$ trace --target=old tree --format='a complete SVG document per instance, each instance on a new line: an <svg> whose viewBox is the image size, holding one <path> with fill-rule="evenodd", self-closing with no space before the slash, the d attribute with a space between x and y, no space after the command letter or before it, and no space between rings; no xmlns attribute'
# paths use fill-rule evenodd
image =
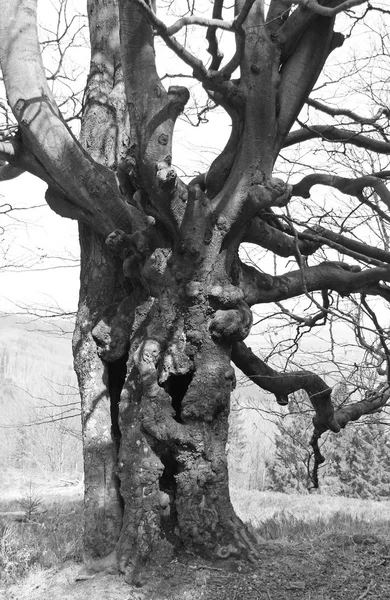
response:
<svg viewBox="0 0 390 600"><path fill-rule="evenodd" d="M84 91L80 132L75 136L61 113L42 60L37 30L37 0L0 0L1 67L8 103L16 123L1 133L2 180L28 171L47 183L46 203L58 214L78 221L81 250L81 289L73 349L81 395L85 468L85 544L93 556L115 556L119 568L130 576L151 560L167 556L174 547L222 558L230 556L256 558L255 544L234 512L229 497L226 453L229 406L236 366L283 405L298 388L307 391L314 409L315 439L328 429L336 433L350 421L380 408L389 399L386 379L364 399L334 411L330 388L316 372L296 369L277 371L244 344L252 326L252 307L272 303L302 326L313 327L332 313L338 296L360 299L379 341L368 341L361 326L357 337L386 365L389 355L385 332L368 302L374 295L382 302L390 299L390 252L387 248L390 198L385 182L390 174L376 157L390 154L386 130L390 113L383 98L385 88L366 90L369 116L360 113L336 92L349 73L315 87L329 57L342 53L355 29L373 15L384 25L389 13L385 2L358 0L237 0L233 10L219 0L194 8L179 2L157 8L147 0L87 0L91 54L90 71ZM168 87L157 71L155 47L178 57L181 72L201 83L208 104L220 106L229 116L230 138L205 172L189 180L179 178L172 146L175 124L189 100L189 90L176 84ZM315 170L311 159L275 163L287 148L319 138L335 149L334 162ZM248 266L238 252L245 241L286 259L284 273L272 275L272 261ZM309 194L316 183L338 190L347 200L337 214L325 198L316 212ZM295 314L280 302L301 296L311 299L314 314ZM338 154L345 156L347 145L366 155L351 154L349 171L334 172ZM379 72L388 49L385 26L376 55ZM366 223L367 240L354 230L358 218ZM191 38L205 42L201 54L191 51ZM311 211L304 223L300 206ZM332 82L335 99L325 93ZM222 41L228 49L225 59L221 51ZM337 22L344 33L334 31Z"/></svg>

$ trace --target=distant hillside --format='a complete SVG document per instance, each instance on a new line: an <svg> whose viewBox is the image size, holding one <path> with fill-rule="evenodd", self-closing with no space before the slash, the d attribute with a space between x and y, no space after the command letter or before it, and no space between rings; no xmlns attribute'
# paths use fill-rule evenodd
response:
<svg viewBox="0 0 390 600"><path fill-rule="evenodd" d="M26 474L37 471L48 477L63 475L74 476L82 471L82 460L80 426L80 410L76 377L74 373L71 346L73 324L68 321L53 320L47 321L25 316L5 315L0 314L0 415L0 471L9 467L21 470ZM272 455L272 442L274 426L261 411L269 406L264 394L257 386L250 384L245 386L239 385L232 401L229 443L227 447L232 485L241 489L263 489L265 481L265 460Z"/></svg>
<svg viewBox="0 0 390 600"><path fill-rule="evenodd" d="M31 317L0 314L0 388L3 392L0 396L0 464L2 468L12 467L28 471L37 470L46 475L70 473L81 470L80 406L71 350L71 331L73 327L70 322L57 320L45 321Z"/></svg>

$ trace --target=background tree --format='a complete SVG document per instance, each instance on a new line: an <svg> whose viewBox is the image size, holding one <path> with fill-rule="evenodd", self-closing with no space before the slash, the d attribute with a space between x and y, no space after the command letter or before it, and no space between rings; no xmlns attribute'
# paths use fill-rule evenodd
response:
<svg viewBox="0 0 390 600"><path fill-rule="evenodd" d="M79 308L73 347L81 395L85 470L85 542L94 555L109 554L133 581L151 558L169 555L168 547L182 547L212 556L257 556L256 548L230 504L225 449L228 426L229 400L236 379L231 361L261 387L273 393L280 404L286 404L290 393L304 388L315 410L315 440L328 429L336 433L350 421L385 404L389 396L387 380L370 397L333 411L330 386L315 372L307 370L276 371L242 343L252 327L252 306L276 303L283 314L309 328L340 312L335 297L361 294L365 314L359 329L377 334L386 363L389 356L385 331L366 298L373 296L389 301L389 251L370 240L359 212L360 230L356 229L355 208L336 212L326 202L310 203L310 191L315 184L329 185L348 197L347 204L375 215L369 226L388 223L387 171L382 169L345 175L321 170L302 177L300 162L286 157L299 167L285 171L278 159L288 147L317 138L388 155L390 148L385 132L389 113L383 105L369 120L350 110L319 105L320 88L309 98L330 54L347 42L362 18L372 26L372 12L387 20L387 6L378 0L373 7L363 0L236 1L233 11L217 0L206 11L176 4L162 7L167 18L179 10L179 18L168 26L157 15L155 5L143 0L91 0L87 3L91 53L90 73L84 90L80 136L72 133L48 83L41 56L36 25L37 0L0 1L1 65L8 101L18 126L3 139L0 156L12 175L25 169L48 183L46 202L59 214L80 223L81 281ZM223 108L231 119L230 137L222 151L203 173L187 183L179 178L171 160L175 123L190 98L187 88L173 85L166 89L156 67L155 37L182 61L183 74L199 81L209 101ZM279 256L296 261L296 267L281 273L268 274L268 260L254 268L239 258L239 248L246 241ZM341 126L312 122L301 116L305 103L340 122ZM280 302L303 295L316 310L304 316ZM196 30L204 33L202 52L191 52ZM231 53L222 57L221 31L230 36ZM334 31L337 16L346 35ZM273 176L283 170L283 180Z"/></svg>
<svg viewBox="0 0 390 600"><path fill-rule="evenodd" d="M388 498L390 490L389 485L390 469L389 422L385 414L365 416L356 423L342 431L339 436L327 435L321 442L321 452L325 458L325 462L321 467L319 475L321 489L331 493L351 497L372 498L377 499ZM312 426L309 406L306 398L297 393L289 403L288 413L276 420L277 430L275 438L275 453L272 459L268 461L268 479L270 488L280 492L305 491L313 489L312 472L314 456L309 444ZM345 384L341 384L334 390L333 399L337 407L348 402L349 391Z"/></svg>

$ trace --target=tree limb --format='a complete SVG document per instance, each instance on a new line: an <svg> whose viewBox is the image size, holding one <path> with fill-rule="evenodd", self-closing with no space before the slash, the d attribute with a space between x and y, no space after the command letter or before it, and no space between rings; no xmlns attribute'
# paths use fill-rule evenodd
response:
<svg viewBox="0 0 390 600"><path fill-rule="evenodd" d="M316 428L325 428L337 433L340 427L334 417L334 411L331 399L331 389L320 376L309 371L278 372L272 368L259 358L242 342L236 342L232 348L232 360L235 364L250 380L263 389L275 394L278 403L285 406L288 402L288 395L302 389L307 392L316 414L314 421Z"/></svg>
<svg viewBox="0 0 390 600"><path fill-rule="evenodd" d="M313 139L320 138L324 141L329 142L336 142L345 144L349 144L375 152L382 154L390 154L390 142L373 139L363 134L339 128L329 125L313 125L289 133L284 142L282 147L287 147Z"/></svg>
<svg viewBox="0 0 390 600"><path fill-rule="evenodd" d="M364 117L359 115L353 111L348 109L342 108L337 108L329 106L319 101L309 98L307 99L307 104L312 107L333 117L338 116L345 116L358 123L365 124L374 124L384 115L390 118L390 110L385 107L381 107L373 117Z"/></svg>
<svg viewBox="0 0 390 600"><path fill-rule="evenodd" d="M197 58L192 54L181 44L175 38L168 34L168 28L157 16L150 6L143 0L135 0L155 29L157 33L164 41L167 46L189 66L193 69L194 75L196 77L201 81L205 80L208 75L208 71L200 59ZM127 4L122 1L122 5Z"/></svg>
<svg viewBox="0 0 390 600"><path fill-rule="evenodd" d="M277 145L279 151L294 122L298 116L322 70L326 60L333 48L332 44L334 20L321 16L310 23L299 38L295 48L281 65L280 74L280 83L278 97L279 104L278 125L279 131ZM285 24L288 25L289 18Z"/></svg>
<svg viewBox="0 0 390 600"><path fill-rule="evenodd" d="M293 237L274 227L265 222L261 217L257 216L251 221L246 233L243 241L256 244L264 248L273 252L279 256L285 257L294 256L297 251L296 241ZM298 241L298 248L301 254L305 256L313 254L321 244L315 240L313 235L311 240L307 239L307 243L304 239Z"/></svg>
<svg viewBox="0 0 390 600"><path fill-rule="evenodd" d="M372 393L366 395L366 396L362 401L347 405L337 409L334 414L336 420L340 428L345 428L349 422L358 420L361 416L378 412L381 408L387 404L390 398L390 388L388 384L384 384ZM315 425L317 430L321 434L331 428L322 426Z"/></svg>
<svg viewBox="0 0 390 600"><path fill-rule="evenodd" d="M310 198L310 190L313 185L325 185L336 188L342 193L360 198L363 189L367 187L373 188L380 198L390 210L390 192L380 178L370 175L363 176L358 178L346 178L322 173L306 175L299 183L293 185L292 195L306 198Z"/></svg>
<svg viewBox="0 0 390 600"><path fill-rule="evenodd" d="M319 265L293 271L280 276L272 276L262 273L253 267L241 263L240 278L240 286L244 293L244 300L250 305L280 301L299 296L305 293L330 289L337 291L342 297L357 292L380 295L387 298L389 289L379 285L381 281L390 281L390 268L386 266L363 270L358 266L351 266L346 263L338 262L324 262Z"/></svg>
<svg viewBox="0 0 390 600"><path fill-rule="evenodd" d="M346 0L337 6L333 8L320 5L317 0L293 0L292 4L300 5L307 8L317 14L327 17L333 17L342 12L350 9L355 6L362 5L369 0Z"/></svg>
<svg viewBox="0 0 390 600"><path fill-rule="evenodd" d="M207 51L211 56L212 58L210 66L210 70L216 71L219 67L222 61L224 53L220 52L217 38L216 33L216 27L209 27L206 34L206 38L209 43ZM222 19L223 0L215 0L213 6L212 17L218 19Z"/></svg>
<svg viewBox="0 0 390 600"><path fill-rule="evenodd" d="M298 238L302 240L307 240L320 245L327 244L341 252L353 257L357 260L361 260L371 264L375 264L382 267L384 262L390 264L390 252L358 241L324 228L321 226L317 226L306 230L298 234Z"/></svg>
<svg viewBox="0 0 390 600"><path fill-rule="evenodd" d="M0 0L0 47L1 65L9 104L18 122L23 147L26 147L47 174L44 179L50 183L55 182L55 186L78 207L84 221L105 236L118 227L130 231L134 223L132 217L136 216L137 210L132 212L121 199L114 174L96 163L86 154L69 129L60 114L47 83L38 42L36 24L37 0L23 0L13 3Z"/></svg>
<svg viewBox="0 0 390 600"><path fill-rule="evenodd" d="M203 17L195 15L189 15L191 16L186 16L179 19L171 26L167 26L165 31L166 35L171 36L175 34L179 31L184 27L191 25L197 25L207 27L219 28L230 32L234 31L233 26L233 21L229 22L223 20L219 18L211 18Z"/></svg>

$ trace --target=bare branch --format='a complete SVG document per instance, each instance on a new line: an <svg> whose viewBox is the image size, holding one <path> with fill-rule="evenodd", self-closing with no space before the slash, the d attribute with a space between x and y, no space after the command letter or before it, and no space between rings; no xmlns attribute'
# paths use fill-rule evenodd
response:
<svg viewBox="0 0 390 600"><path fill-rule="evenodd" d="M73 203L77 205L83 220L104 235L108 235L113 229L120 227L126 230L131 230L132 224L131 212L122 199L113 173L96 164L84 151L63 120L47 83L37 38L36 19L37 0L21 0L15 4L1 0L0 9L2 16L0 23L0 47L1 63L8 100L19 125L22 142L28 145L29 151L39 163L45 165L46 181L61 191L65 198L71 198Z"/></svg>
<svg viewBox="0 0 390 600"><path fill-rule="evenodd" d="M340 428L345 428L349 422L357 420L363 416L363 415L372 414L378 411L387 404L390 398L390 388L388 384L384 384L372 393L367 394L365 398L362 401L343 406L335 411L334 416ZM320 434L331 428L317 427L316 428Z"/></svg>
<svg viewBox="0 0 390 600"><path fill-rule="evenodd" d="M312 125L289 133L284 142L282 147L288 147L292 145L304 142L312 139L319 138L326 142L336 142L345 144L349 144L375 152L382 154L390 154L390 143L383 141L374 139L358 132L354 132L349 130L327 125Z"/></svg>
<svg viewBox="0 0 390 600"><path fill-rule="evenodd" d="M186 16L179 19L171 26L167 26L165 31L166 35L171 36L175 34L179 31L184 27L191 25L198 25L206 27L213 27L222 29L228 31L234 31L233 26L233 22L228 22L221 19L203 17L194 15L189 15L191 16Z"/></svg>
<svg viewBox="0 0 390 600"><path fill-rule="evenodd" d="M294 256L296 253L296 243L293 237L272 226L267 223L260 217L255 217L250 223L249 227L245 235L244 241L255 244L272 251L279 256L285 257ZM313 234L312 241L308 239L308 243L303 239L298 242L300 253L305 256L312 254L318 249L320 243L315 240Z"/></svg>
<svg viewBox="0 0 390 600"><path fill-rule="evenodd" d="M337 116L345 116L358 123L365 124L374 124L383 116L390 117L390 110L385 107L381 107L372 118L364 117L360 115L349 109L332 107L312 98L307 98L307 104L312 107L334 117Z"/></svg>
<svg viewBox="0 0 390 600"><path fill-rule="evenodd" d="M334 417L334 411L331 399L331 389L320 376L309 371L278 372L272 368L259 358L242 342L233 344L232 353L232 359L236 366L256 384L262 388L275 394L278 403L284 405L288 403L288 395L301 389L307 392L316 414L314 421L316 428L325 428L337 433L341 429Z"/></svg>
<svg viewBox="0 0 390 600"><path fill-rule="evenodd" d="M333 8L323 6L318 3L318 0L293 0L292 4L300 5L307 8L317 14L322 16L329 17L333 17L342 12L346 11L355 6L361 5L369 1L367 0L346 0L339 5ZM287 3L290 4L289 0Z"/></svg>
<svg viewBox="0 0 390 600"><path fill-rule="evenodd" d="M166 25L160 20L152 9L144 0L136 0L136 2L144 12L152 26L153 26L158 34L164 41L168 47L188 65L193 69L195 77L202 81L208 77L208 71L200 59L197 58L192 54L181 44L175 38L168 34Z"/></svg>
<svg viewBox="0 0 390 600"><path fill-rule="evenodd" d="M212 28L219 28L227 31L234 32L239 31L248 15L251 8L255 0L245 0L243 7L239 14L235 17L233 21L225 21L220 18L210 18L194 15L185 16L179 19L171 26L166 26L159 19L155 18L155 25L160 35L164 34L170 36L170 37L180 31L181 29L190 25L197 25ZM154 19L152 15L150 15L151 9L141 0L137 0L140 4L142 3L144 9L147 13L150 19Z"/></svg>
<svg viewBox="0 0 390 600"><path fill-rule="evenodd" d="M390 264L390 252L347 237L345 235L339 234L319 226L308 229L301 233L298 233L298 237L303 240L308 240L314 243L321 244L325 243L329 245L340 252L359 260L382 267L384 262Z"/></svg>
<svg viewBox="0 0 390 600"><path fill-rule="evenodd" d="M216 27L209 27L206 36L207 41L209 42L208 51L212 58L210 66L210 70L216 71L219 67L222 61L223 57L223 53L220 51L216 34ZM215 0L213 7L213 14L212 12L213 19L222 19L223 0Z"/></svg>
<svg viewBox="0 0 390 600"><path fill-rule="evenodd" d="M388 298L389 288L380 285L380 281L390 281L390 270L388 266L362 270L359 266L352 266L342 262L324 262L319 265L293 271L280 276L272 276L265 274L250 266L241 263L240 286L244 293L244 299L250 305L261 303L276 302L299 296L305 293L329 289L334 290L343 296L358 292L379 295Z"/></svg>
<svg viewBox="0 0 390 600"><path fill-rule="evenodd" d="M390 192L380 178L371 175L367 175L356 179L336 176L322 173L308 175L297 184L293 185L293 195L308 198L310 197L310 190L313 185L325 185L333 187L337 189L344 194L355 196L360 198L363 190L367 187L373 188L380 198L390 210Z"/></svg>

